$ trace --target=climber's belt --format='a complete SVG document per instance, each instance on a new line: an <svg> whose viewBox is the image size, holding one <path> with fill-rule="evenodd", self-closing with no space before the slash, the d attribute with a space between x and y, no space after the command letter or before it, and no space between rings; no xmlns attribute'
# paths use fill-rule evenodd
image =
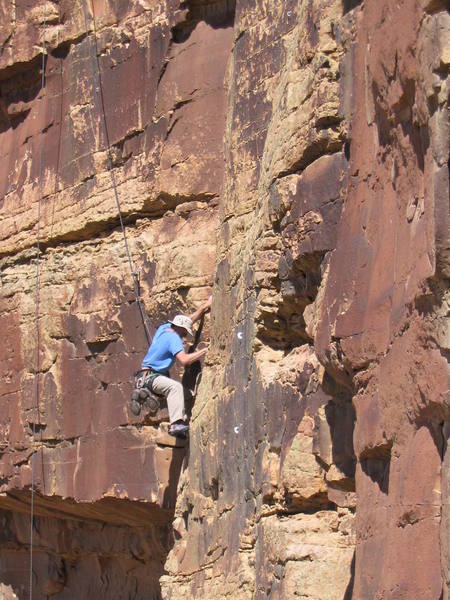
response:
<svg viewBox="0 0 450 600"><path fill-rule="evenodd" d="M135 388L140 389L144 387L153 392L152 386L154 381L158 376L162 375L162 373L157 372L150 368L145 368L136 372L134 376L135 382Z"/></svg>

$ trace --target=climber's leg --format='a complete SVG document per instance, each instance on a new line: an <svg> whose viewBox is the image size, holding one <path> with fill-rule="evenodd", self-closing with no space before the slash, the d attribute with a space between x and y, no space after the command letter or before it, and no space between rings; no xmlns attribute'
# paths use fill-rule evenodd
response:
<svg viewBox="0 0 450 600"><path fill-rule="evenodd" d="M184 420L184 391L181 383L165 376L160 375L154 379L152 385L152 389L154 393L162 395L166 398L168 407L170 424Z"/></svg>

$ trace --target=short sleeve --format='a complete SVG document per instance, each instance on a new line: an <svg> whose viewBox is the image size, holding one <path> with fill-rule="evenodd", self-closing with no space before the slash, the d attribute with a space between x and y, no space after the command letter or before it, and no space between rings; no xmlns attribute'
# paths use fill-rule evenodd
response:
<svg viewBox="0 0 450 600"><path fill-rule="evenodd" d="M181 338L176 334L171 334L170 337L169 345L169 349L172 355L174 356L179 352L184 350L184 347Z"/></svg>

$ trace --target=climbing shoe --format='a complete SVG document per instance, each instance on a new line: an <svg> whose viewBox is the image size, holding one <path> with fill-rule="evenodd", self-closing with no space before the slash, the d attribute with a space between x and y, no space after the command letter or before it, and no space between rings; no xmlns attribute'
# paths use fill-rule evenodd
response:
<svg viewBox="0 0 450 600"><path fill-rule="evenodd" d="M174 422L176 423L172 423L169 429L169 434L173 436L182 438L186 438L187 435L189 431L189 425L188 425L183 422Z"/></svg>

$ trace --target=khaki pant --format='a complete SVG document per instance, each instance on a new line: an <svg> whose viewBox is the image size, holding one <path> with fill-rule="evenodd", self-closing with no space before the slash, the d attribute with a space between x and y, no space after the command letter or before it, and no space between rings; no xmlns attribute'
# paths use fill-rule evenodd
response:
<svg viewBox="0 0 450 600"><path fill-rule="evenodd" d="M154 379L152 385L152 390L156 393L164 396L167 401L170 423L171 423L184 418L184 392L182 384L179 382L162 375L160 375Z"/></svg>

